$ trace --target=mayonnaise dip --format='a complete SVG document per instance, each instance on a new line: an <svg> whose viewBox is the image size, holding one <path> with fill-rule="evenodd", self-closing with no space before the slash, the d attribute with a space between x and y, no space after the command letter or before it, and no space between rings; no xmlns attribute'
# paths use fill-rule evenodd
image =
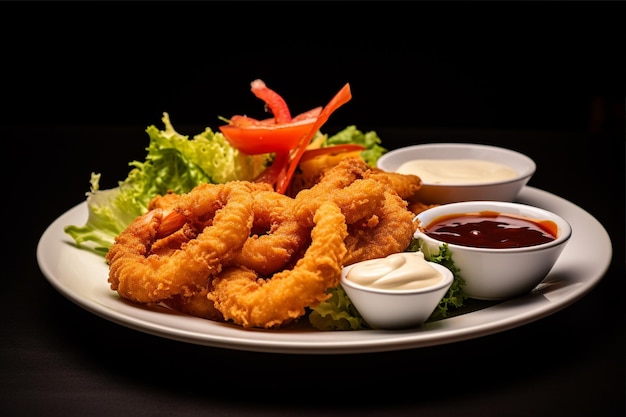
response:
<svg viewBox="0 0 626 417"><path fill-rule="evenodd" d="M353 265L346 275L346 279L363 286L383 289L402 290L409 290L423 288L437 284L443 279L442 275L426 261L422 252L403 252L390 255L384 258L374 259L360 262Z"/></svg>
<svg viewBox="0 0 626 417"><path fill-rule="evenodd" d="M517 176L517 172L513 169L503 164L484 160L470 159L416 159L403 163L396 171L402 174L411 174L419 176L423 183L434 184L454 184L477 183L484 183L511 179Z"/></svg>

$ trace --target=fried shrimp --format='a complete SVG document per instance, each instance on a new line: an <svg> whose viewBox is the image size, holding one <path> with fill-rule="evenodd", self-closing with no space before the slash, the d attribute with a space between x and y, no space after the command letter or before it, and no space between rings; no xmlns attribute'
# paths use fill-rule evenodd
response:
<svg viewBox="0 0 626 417"><path fill-rule="evenodd" d="M223 265L229 262L242 247L248 237L253 222L252 199L249 186L242 182L233 182L225 184L201 184L186 194L181 194L169 208L156 208L137 218L118 236L107 254L106 259L109 264L109 282L112 290L116 290L121 297L137 303L156 303L177 295L188 296L208 285L211 277L221 272ZM159 247L158 240L179 232L176 225L183 229L181 236L173 240L177 243L164 246L168 249L155 253L151 252L153 247Z"/></svg>
<svg viewBox="0 0 626 417"><path fill-rule="evenodd" d="M213 280L213 288L208 294L208 298L223 315L225 320L230 320L244 327L274 328L291 322L306 314L306 307L312 307L331 297L327 290L338 285L342 267L342 262L346 252L344 241L347 235L347 228L344 217L336 203L324 202L314 214L314 226L311 231L311 244L292 270L283 270L266 279L261 278L255 271L243 266L228 267Z"/></svg>

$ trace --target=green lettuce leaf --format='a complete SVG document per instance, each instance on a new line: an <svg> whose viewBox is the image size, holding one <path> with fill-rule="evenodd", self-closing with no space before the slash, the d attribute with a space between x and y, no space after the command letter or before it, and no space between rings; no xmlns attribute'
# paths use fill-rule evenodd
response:
<svg viewBox="0 0 626 417"><path fill-rule="evenodd" d="M270 155L244 155L229 144L221 133L214 133L208 128L191 139L187 136L179 134L172 126L168 114L164 113L162 120L165 126L164 131L150 125L146 130L150 139L145 161L133 161L129 164L132 168L126 179L118 183L118 187L106 190L99 190L100 174L92 174L90 190L87 194L88 220L84 226L70 225L63 230L75 240L77 245L86 247L103 254L107 252L117 235L122 231L138 216L146 212L150 200L158 195L163 195L169 192L186 193L202 182L221 183L233 180L251 180L262 171L270 160Z"/></svg>
<svg viewBox="0 0 626 417"><path fill-rule="evenodd" d="M310 323L316 328L322 330L356 330L370 328L363 319L350 300L342 286L340 285L330 290L331 298L321 303L310 311L308 318Z"/></svg>
<svg viewBox="0 0 626 417"><path fill-rule="evenodd" d="M455 266L452 255L447 244L444 244L439 247L439 253L428 253L424 251L425 256L431 261L443 265L453 273L454 279L451 286L427 321L434 321L446 318L450 312L463 306L467 298L464 293L463 289L465 282L462 277L459 269Z"/></svg>
<svg viewBox="0 0 626 417"><path fill-rule="evenodd" d="M361 156L369 166L375 167L377 160L388 150L380 145L382 141L375 131L369 131L364 133L356 128L356 126L352 125L327 138L323 144L323 147L347 144L357 144L362 145L366 148L361 152Z"/></svg>

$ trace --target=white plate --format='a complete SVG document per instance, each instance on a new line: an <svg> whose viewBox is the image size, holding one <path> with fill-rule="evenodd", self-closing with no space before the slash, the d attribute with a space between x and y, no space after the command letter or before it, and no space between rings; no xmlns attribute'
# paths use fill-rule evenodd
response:
<svg viewBox="0 0 626 417"><path fill-rule="evenodd" d="M517 201L543 208L559 214L569 221L573 229L571 240L548 276L528 295L443 320L428 323L416 329L387 331L375 330L322 332L302 326L293 329L271 330L251 330L185 315L165 308L149 308L132 304L120 299L107 283L108 269L103 257L75 246L73 240L63 230L66 225L84 225L88 215L86 203L79 204L55 220L42 235L37 248L37 257L40 268L51 284L63 295L88 311L119 324L154 335L190 343L215 347L253 351L300 354L325 354L379 352L438 345L480 337L520 326L545 317L570 305L587 293L600 281L608 268L612 257L612 246L608 234L602 225L586 211L562 198L527 185L520 194Z"/></svg>

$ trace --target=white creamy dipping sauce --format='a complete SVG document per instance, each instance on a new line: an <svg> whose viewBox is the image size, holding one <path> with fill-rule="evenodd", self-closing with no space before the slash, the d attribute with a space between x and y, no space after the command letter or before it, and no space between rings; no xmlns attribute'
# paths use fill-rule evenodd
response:
<svg viewBox="0 0 626 417"><path fill-rule="evenodd" d="M441 281L443 277L437 270L426 261L422 252L404 252L390 255L384 258L374 259L360 262L351 267L346 275L346 279L363 286L383 289L398 290L406 290L419 289L434 285Z"/></svg>
<svg viewBox="0 0 626 417"><path fill-rule="evenodd" d="M423 183L436 184L454 184L477 183L484 183L504 180L513 178L517 176L517 172L513 169L503 164L489 161L473 159L417 159L403 163L397 170L398 173L405 174L411 174L419 176Z"/></svg>

